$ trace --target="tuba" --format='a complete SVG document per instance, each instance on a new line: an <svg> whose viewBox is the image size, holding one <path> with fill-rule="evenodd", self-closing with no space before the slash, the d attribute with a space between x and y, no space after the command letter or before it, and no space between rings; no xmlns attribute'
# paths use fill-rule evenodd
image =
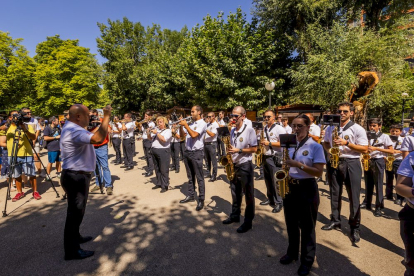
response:
<svg viewBox="0 0 414 276"><path fill-rule="evenodd" d="M233 180L235 175L234 166L233 162L232 157L228 150L230 147L230 136L222 136L221 139L225 145L226 151L226 155L222 156L220 160L220 164L225 167L225 169L228 180Z"/></svg>
<svg viewBox="0 0 414 276"><path fill-rule="evenodd" d="M330 159L331 167L336 169L338 167L340 151L338 145L336 145L334 141L338 138L338 131L336 126L332 134L332 142L333 146L329 149Z"/></svg>
<svg viewBox="0 0 414 276"><path fill-rule="evenodd" d="M388 171L392 171L393 169L393 163L395 160L394 154L388 154L386 158L385 157L386 161L386 170Z"/></svg>
<svg viewBox="0 0 414 276"><path fill-rule="evenodd" d="M261 166L263 162L263 155L265 151L264 147L260 142L260 144L257 149L255 155L255 162L258 167L262 167ZM261 143L264 139L264 127L262 127L260 137L260 141Z"/></svg>
<svg viewBox="0 0 414 276"><path fill-rule="evenodd" d="M280 196L284 199L287 193L288 195L289 191L289 168L286 164L286 161L289 157L289 151L287 147L283 148L282 169L277 171L276 172L274 176L275 176L279 190Z"/></svg>

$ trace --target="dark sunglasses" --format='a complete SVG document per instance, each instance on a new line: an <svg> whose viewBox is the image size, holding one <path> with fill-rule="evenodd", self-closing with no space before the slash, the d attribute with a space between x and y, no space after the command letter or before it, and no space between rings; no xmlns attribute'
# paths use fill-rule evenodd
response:
<svg viewBox="0 0 414 276"><path fill-rule="evenodd" d="M213 118L213 116L207 116L207 118Z"/></svg>
<svg viewBox="0 0 414 276"><path fill-rule="evenodd" d="M238 118L242 115L234 114L230 114L230 117L233 118Z"/></svg>
<svg viewBox="0 0 414 276"><path fill-rule="evenodd" d="M344 113L345 114L349 113L349 110L338 110L337 114L338 113L339 114Z"/></svg>
<svg viewBox="0 0 414 276"><path fill-rule="evenodd" d="M263 116L264 119L269 119L273 116Z"/></svg>

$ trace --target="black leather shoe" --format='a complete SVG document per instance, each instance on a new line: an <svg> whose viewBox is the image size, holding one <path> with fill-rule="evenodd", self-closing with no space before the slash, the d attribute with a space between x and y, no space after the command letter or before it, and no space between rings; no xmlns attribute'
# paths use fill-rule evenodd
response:
<svg viewBox="0 0 414 276"><path fill-rule="evenodd" d="M121 163L117 162L112 163L115 165L119 165Z"/></svg>
<svg viewBox="0 0 414 276"><path fill-rule="evenodd" d="M187 196L186 198L180 201L180 203L194 202L195 201L194 197Z"/></svg>
<svg viewBox="0 0 414 276"><path fill-rule="evenodd" d="M264 176L263 175L259 175L259 176L254 179L257 180L263 180L264 178Z"/></svg>
<svg viewBox="0 0 414 276"><path fill-rule="evenodd" d="M360 230L358 229L352 229L351 232L351 241L354 243L358 243L360 240L360 232L359 234Z"/></svg>
<svg viewBox="0 0 414 276"><path fill-rule="evenodd" d="M143 174L142 172L142 175L146 175L147 173L148 172L144 172Z"/></svg>
<svg viewBox="0 0 414 276"><path fill-rule="evenodd" d="M240 219L236 219L228 218L226 220L222 221L223 224L227 224L238 223L240 222Z"/></svg>
<svg viewBox="0 0 414 276"><path fill-rule="evenodd" d="M237 230L238 233L244 233L252 229L252 224L243 223Z"/></svg>
<svg viewBox="0 0 414 276"><path fill-rule="evenodd" d="M161 189L160 193L164 193L168 191L168 188L161 188Z"/></svg>
<svg viewBox="0 0 414 276"><path fill-rule="evenodd" d="M383 213L380 208L376 208L378 209L375 209L374 213L373 213L375 217L382 217L383 215Z"/></svg>
<svg viewBox="0 0 414 276"><path fill-rule="evenodd" d="M133 170L133 166L131 166L127 168L126 167L125 171Z"/></svg>
<svg viewBox="0 0 414 276"><path fill-rule="evenodd" d="M94 255L94 251L89 251L80 249L73 253L69 254L65 254L65 255L64 259L66 260L83 259L90 257Z"/></svg>
<svg viewBox="0 0 414 276"><path fill-rule="evenodd" d="M293 261L297 261L297 257L295 260L295 258L291 258L290 256L286 254L285 256L284 254L284 256L280 258L279 262L284 265L287 265L293 262Z"/></svg>
<svg viewBox="0 0 414 276"><path fill-rule="evenodd" d="M162 188L160 187L162 186L157 185L152 188L153 190L158 189Z"/></svg>
<svg viewBox="0 0 414 276"><path fill-rule="evenodd" d="M178 169L174 171L176 172L174 173L179 173L181 171Z"/></svg>
<svg viewBox="0 0 414 276"><path fill-rule="evenodd" d="M282 204L278 204L273 208L272 213L279 213L282 209Z"/></svg>
<svg viewBox="0 0 414 276"><path fill-rule="evenodd" d="M199 200L198 205L197 203L196 211L199 211L203 209L204 207L204 200Z"/></svg>
<svg viewBox="0 0 414 276"><path fill-rule="evenodd" d="M205 173L204 178L211 178L211 175L210 174L206 174Z"/></svg>
<svg viewBox="0 0 414 276"><path fill-rule="evenodd" d="M153 175L153 172L147 172L145 175L145 177L149 177Z"/></svg>
<svg viewBox="0 0 414 276"><path fill-rule="evenodd" d="M305 265L301 264L297 272L298 274L299 275L304 276L309 274L310 272L310 267L309 267Z"/></svg>
<svg viewBox="0 0 414 276"><path fill-rule="evenodd" d="M269 203L269 200L265 200L267 201L260 202L260 205L269 205L270 201Z"/></svg>
<svg viewBox="0 0 414 276"><path fill-rule="evenodd" d="M402 202L401 199L397 199L394 203L398 205L402 206Z"/></svg>
<svg viewBox="0 0 414 276"><path fill-rule="evenodd" d="M119 167L121 168L127 168L129 166L124 165L122 166Z"/></svg>
<svg viewBox="0 0 414 276"><path fill-rule="evenodd" d="M341 231L341 224L339 223L331 222L325 225L320 229L328 231L331 230L336 230Z"/></svg>
<svg viewBox="0 0 414 276"><path fill-rule="evenodd" d="M212 182L216 181L216 176L212 176L209 180L208 182Z"/></svg>
<svg viewBox="0 0 414 276"><path fill-rule="evenodd" d="M79 243L82 244L90 241L94 238L93 237L89 236L81 236L79 239Z"/></svg>
<svg viewBox="0 0 414 276"><path fill-rule="evenodd" d="M173 167L169 169L171 170L169 171L174 171L176 169Z"/></svg>

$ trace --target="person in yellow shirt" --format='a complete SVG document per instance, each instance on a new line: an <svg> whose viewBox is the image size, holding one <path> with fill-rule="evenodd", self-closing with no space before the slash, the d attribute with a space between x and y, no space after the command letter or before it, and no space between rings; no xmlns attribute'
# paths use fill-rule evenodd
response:
<svg viewBox="0 0 414 276"><path fill-rule="evenodd" d="M17 193L12 200L14 202L24 197L25 195L22 191L22 173L24 173L29 179L31 183L33 191L32 193L33 197L37 200L41 199L41 197L37 190L36 172L34 164L33 153L32 148L28 139L34 140L36 136L33 127L30 125L26 125L20 122L19 126L21 129L19 138L19 131L17 130L18 126L12 120L11 124L6 134L6 140L8 155L8 159L9 165L12 165L13 151L13 144L16 138L18 141L18 146L15 165L12 174L14 179L16 183ZM19 113L16 111L11 111L10 115L12 118Z"/></svg>

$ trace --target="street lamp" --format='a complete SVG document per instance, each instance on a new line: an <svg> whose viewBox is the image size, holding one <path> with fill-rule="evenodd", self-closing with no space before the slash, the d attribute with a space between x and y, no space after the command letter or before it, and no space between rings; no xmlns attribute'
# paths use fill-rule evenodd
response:
<svg viewBox="0 0 414 276"><path fill-rule="evenodd" d="M269 109L271 109L271 91L274 90L275 86L275 83L273 82L269 83L266 83L265 86L266 90L270 91L269 92Z"/></svg>
<svg viewBox="0 0 414 276"><path fill-rule="evenodd" d="M404 125L404 119L405 103L406 102L408 95L409 94L405 92L401 94L401 95L403 101L402 108L402 119L401 124Z"/></svg>

